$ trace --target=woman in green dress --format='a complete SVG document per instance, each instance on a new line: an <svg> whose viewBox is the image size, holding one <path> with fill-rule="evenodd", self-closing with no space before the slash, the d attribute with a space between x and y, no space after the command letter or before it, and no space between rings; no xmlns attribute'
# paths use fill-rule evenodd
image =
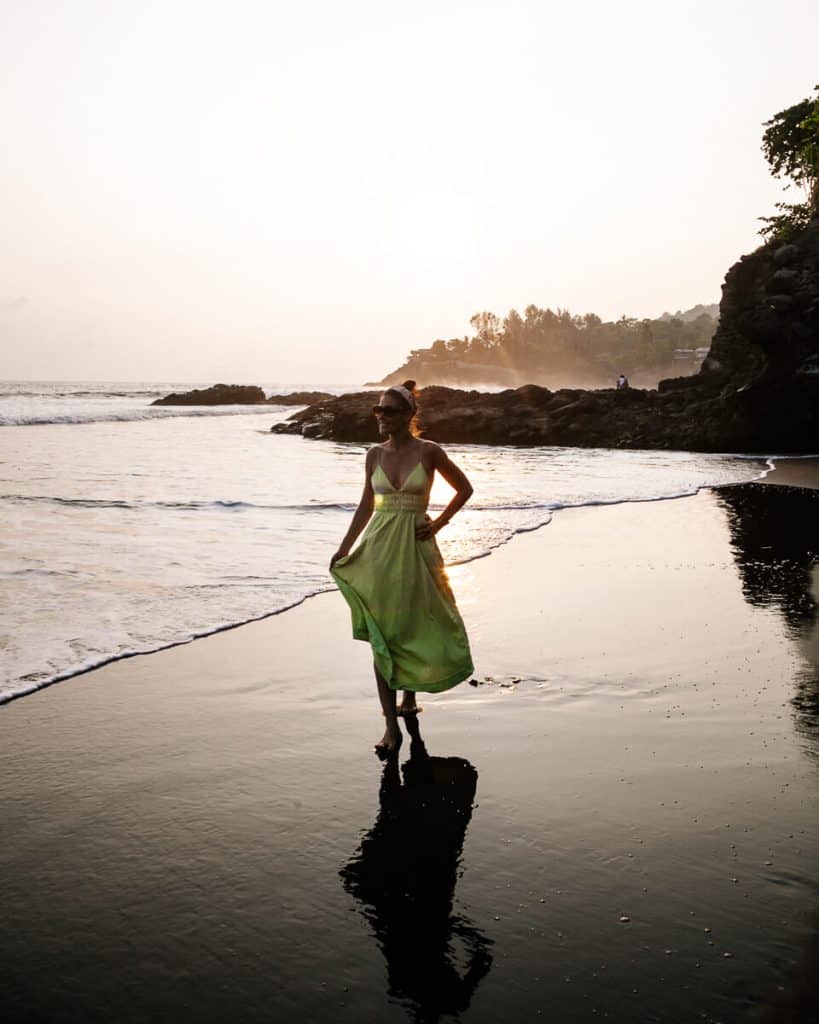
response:
<svg viewBox="0 0 819 1024"><path fill-rule="evenodd" d="M467 478L438 445L415 436L412 425L417 409L413 380L402 385L386 389L374 410L383 442L370 448L366 455L364 490L348 531L330 563L330 571L351 609L354 638L371 643L379 697L386 722L386 733L375 749L382 758L398 751L402 738L397 716L417 713L416 692L442 692L472 675L473 667L465 628L453 597L435 537L474 492ZM436 520L425 514L435 471L452 486L456 494ZM353 543L367 526L361 543L350 554ZM396 707L396 690L403 690L402 704Z"/></svg>

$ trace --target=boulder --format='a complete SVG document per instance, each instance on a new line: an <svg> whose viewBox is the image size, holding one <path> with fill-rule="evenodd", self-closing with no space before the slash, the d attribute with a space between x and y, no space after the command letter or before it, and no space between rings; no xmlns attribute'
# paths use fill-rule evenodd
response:
<svg viewBox="0 0 819 1024"><path fill-rule="evenodd" d="M776 249L772 254L773 262L778 266L784 266L797 261L799 257L799 249L797 245L793 244L786 244Z"/></svg>
<svg viewBox="0 0 819 1024"><path fill-rule="evenodd" d="M195 389L191 391L182 393L175 393L155 400L151 404L155 406L221 405L244 404L264 404L266 400L265 393L260 387L250 386L218 384L205 389Z"/></svg>
<svg viewBox="0 0 819 1024"><path fill-rule="evenodd" d="M798 271L788 267L783 267L775 271L771 280L772 290L789 292L797 284L799 276Z"/></svg>

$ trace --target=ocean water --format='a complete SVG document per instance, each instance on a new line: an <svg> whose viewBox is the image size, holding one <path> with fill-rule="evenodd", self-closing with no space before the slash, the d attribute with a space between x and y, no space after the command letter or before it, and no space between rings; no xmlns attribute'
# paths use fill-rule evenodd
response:
<svg viewBox="0 0 819 1024"><path fill-rule="evenodd" d="M270 427L293 413L293 407L150 408L154 397L202 384L0 382L0 613L0 703L123 656L148 652L283 611L334 585L326 568L349 523L361 490L365 447L270 434ZM437 538L449 564L484 556L519 533L544 526L561 508L628 501L648 502L692 494L702 487L743 482L763 476L772 465L768 459L693 453L451 445L446 449L469 476L476 492L469 504ZM451 491L438 479L432 493L432 509L446 505ZM350 388L298 385L338 393ZM269 386L266 393L294 389Z"/></svg>

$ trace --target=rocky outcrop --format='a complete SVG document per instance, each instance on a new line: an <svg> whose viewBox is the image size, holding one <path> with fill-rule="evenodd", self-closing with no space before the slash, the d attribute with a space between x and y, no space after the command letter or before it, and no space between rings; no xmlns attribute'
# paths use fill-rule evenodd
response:
<svg viewBox="0 0 819 1024"><path fill-rule="evenodd" d="M718 377L736 390L769 380L799 379L805 362L819 353L819 218L812 221L796 243L778 247L764 246L742 259L728 271L723 289L720 322L699 377L704 378Z"/></svg>
<svg viewBox="0 0 819 1024"><path fill-rule="evenodd" d="M424 437L439 442L528 445L637 446L635 439L643 435L661 407L672 412L678 403L674 393L661 397L657 391L627 390L586 391L577 389L550 390L534 385L527 385L517 389L491 393L432 386L423 390L419 426ZM309 438L325 438L343 441L374 441L379 437L371 408L381 392L376 391L344 396L306 409L271 429L277 433L296 433Z"/></svg>
<svg viewBox="0 0 819 1024"><path fill-rule="evenodd" d="M241 404L264 404L266 400L265 393L260 387L250 386L218 384L205 389L195 389L191 391L182 393L174 393L156 400L150 404L157 406L218 405Z"/></svg>
<svg viewBox="0 0 819 1024"><path fill-rule="evenodd" d="M422 435L438 442L643 448L669 448L708 451L817 453L819 449L819 218L815 218L793 244L779 247L764 246L742 259L727 273L720 308L720 322L704 365L696 375L661 381L657 390L549 390L532 384L494 394L428 386L420 395ZM379 395L378 390L317 402L272 430L340 441L372 441L378 436L371 408Z"/></svg>
<svg viewBox="0 0 819 1024"><path fill-rule="evenodd" d="M334 396L330 393L318 391L302 391L283 394L275 394L270 396L267 400L268 404L277 405L309 405L325 401L331 400Z"/></svg>
<svg viewBox="0 0 819 1024"><path fill-rule="evenodd" d="M334 397L331 393L319 391L303 391L272 395L267 399L262 388L255 386L217 384L205 389L195 389L188 392L172 394L153 401L151 405L213 405L236 404L258 404L306 406L316 403L330 400Z"/></svg>

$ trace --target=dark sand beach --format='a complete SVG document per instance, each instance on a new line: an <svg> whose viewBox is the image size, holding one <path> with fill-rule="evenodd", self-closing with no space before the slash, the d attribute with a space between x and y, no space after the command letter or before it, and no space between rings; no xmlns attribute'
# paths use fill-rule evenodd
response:
<svg viewBox="0 0 819 1024"><path fill-rule="evenodd" d="M414 743L406 736L397 764L381 765L371 750L381 731L367 645L351 640L348 609L338 594L328 593L270 619L150 656L125 660L13 702L0 711L3 839L0 862L5 1021L514 1021L527 1019L689 1022L810 1021L819 997L819 630L816 613L819 492L798 486L787 463L766 482L676 500L568 510L481 560L453 568L450 576L472 639L476 682L425 700Z"/></svg>
<svg viewBox="0 0 819 1024"><path fill-rule="evenodd" d="M765 483L790 486L815 488L819 487L819 457L793 457L775 460L775 469L766 476Z"/></svg>

